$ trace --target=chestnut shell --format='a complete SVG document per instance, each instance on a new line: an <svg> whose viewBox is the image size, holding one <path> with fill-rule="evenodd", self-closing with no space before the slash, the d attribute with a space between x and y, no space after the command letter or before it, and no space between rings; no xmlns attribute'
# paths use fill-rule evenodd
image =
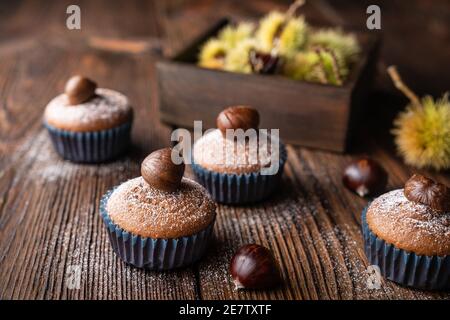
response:
<svg viewBox="0 0 450 320"><path fill-rule="evenodd" d="M238 288L258 289L265 288L271 288L279 284L281 280L278 265L271 252L265 247L255 244L248 244L239 248L231 260L230 267L230 272L236 286Z"/></svg>
<svg viewBox="0 0 450 320"><path fill-rule="evenodd" d="M386 186L388 177L384 168L375 161L366 157L364 157L350 163L345 169L342 180L344 185L349 189L357 193L359 196L364 197L370 195L376 195L382 192Z"/></svg>
<svg viewBox="0 0 450 320"><path fill-rule="evenodd" d="M172 148L164 148L153 152L145 158L141 165L141 175L148 184L158 189L169 192L175 191L179 188L184 173L185 167L185 163L177 164L173 163L171 156L172 152Z"/></svg>
<svg viewBox="0 0 450 320"><path fill-rule="evenodd" d="M422 175L418 174L415 174L406 182L404 190L404 194L407 199L414 202L426 205L436 211L443 212L450 212L450 189L446 186Z"/></svg>
<svg viewBox="0 0 450 320"><path fill-rule="evenodd" d="M67 82L65 86L65 92L71 105L75 105L80 104L90 99L95 96L95 91L98 85L93 81L85 77L78 75L71 77Z"/></svg>
<svg viewBox="0 0 450 320"><path fill-rule="evenodd" d="M249 54L249 61L253 72L261 74L273 74L277 71L280 60L279 56L268 53L260 52L255 50L251 50Z"/></svg>
<svg viewBox="0 0 450 320"><path fill-rule="evenodd" d="M244 131L252 128L257 129L259 125L260 118L257 110L251 107L245 106L233 106L225 109L218 115L217 120L217 126L221 131L224 136L227 129L243 129Z"/></svg>

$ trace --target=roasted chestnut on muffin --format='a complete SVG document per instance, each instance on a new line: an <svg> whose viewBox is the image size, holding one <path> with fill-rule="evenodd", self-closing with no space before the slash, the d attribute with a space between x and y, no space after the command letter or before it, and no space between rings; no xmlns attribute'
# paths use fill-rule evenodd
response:
<svg viewBox="0 0 450 320"><path fill-rule="evenodd" d="M154 151L143 162L141 168L142 176L127 181L105 194L100 203L100 212L106 226L112 247L115 252L124 262L138 267L159 270L164 270L187 266L202 257L209 242L212 232L216 214L214 202L210 199L205 189L194 181L183 177L184 169L184 163L175 164L172 160L172 149L168 148Z"/></svg>
<svg viewBox="0 0 450 320"><path fill-rule="evenodd" d="M46 107L44 115L44 125L48 130L54 146L58 154L65 159L82 163L96 163L110 160L121 154L129 145L131 128L133 119L133 111L127 97L116 91L104 88L97 88L97 84L88 78L77 75L72 77L67 81L64 92L50 101Z"/></svg>
<svg viewBox="0 0 450 320"><path fill-rule="evenodd" d="M366 254L370 264L379 266L382 275L388 279L403 285L425 289L450 289L450 191L448 187L429 178L416 174L405 183L405 188L396 190L386 193L375 199L363 213L362 220Z"/></svg>
<svg viewBox="0 0 450 320"><path fill-rule="evenodd" d="M268 197L276 188L280 181L287 156L286 149L279 139L267 131L258 130L260 118L257 110L247 106L232 106L222 111L217 118L217 129L207 133L194 143L192 163L193 170L198 180L208 191L216 202L230 204L242 204L256 202ZM240 131L245 139L235 139L234 134ZM270 174L265 174L265 169L273 167L275 171ZM250 134L245 136L250 129Z"/></svg>

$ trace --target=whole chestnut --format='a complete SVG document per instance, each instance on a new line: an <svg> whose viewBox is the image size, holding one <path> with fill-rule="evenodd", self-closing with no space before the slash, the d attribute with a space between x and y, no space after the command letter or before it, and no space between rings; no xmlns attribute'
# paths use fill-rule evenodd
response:
<svg viewBox="0 0 450 320"><path fill-rule="evenodd" d="M141 165L141 175L148 184L160 190L171 192L177 190L181 183L185 168L185 163L175 164L172 160L172 148L164 148L153 152L145 158Z"/></svg>
<svg viewBox="0 0 450 320"><path fill-rule="evenodd" d="M450 189L446 186L422 175L418 174L414 174L405 184L404 190L404 194L407 199L414 202L426 205L436 211L441 212L450 212Z"/></svg>
<svg viewBox="0 0 450 320"><path fill-rule="evenodd" d="M233 106L225 109L218 115L217 120L217 126L221 131L224 137L227 129L240 129L247 130L251 128L256 129L258 128L260 119L259 114L257 110L251 107L245 106Z"/></svg>
<svg viewBox="0 0 450 320"><path fill-rule="evenodd" d="M359 196L364 197L368 195L374 195L383 191L387 183L387 174L383 167L382 167L374 160L367 158L361 158L351 163L345 168L342 180L344 185L349 189L357 193Z"/></svg>
<svg viewBox="0 0 450 320"><path fill-rule="evenodd" d="M271 252L265 247L255 244L248 244L239 248L231 260L230 267L230 272L235 284L237 288L245 288L252 289L269 288L273 287L280 283L281 279L278 266Z"/></svg>
<svg viewBox="0 0 450 320"><path fill-rule="evenodd" d="M71 77L67 82L65 88L65 92L71 105L75 105L80 104L90 99L95 95L95 91L98 85L93 81L85 77L78 75Z"/></svg>

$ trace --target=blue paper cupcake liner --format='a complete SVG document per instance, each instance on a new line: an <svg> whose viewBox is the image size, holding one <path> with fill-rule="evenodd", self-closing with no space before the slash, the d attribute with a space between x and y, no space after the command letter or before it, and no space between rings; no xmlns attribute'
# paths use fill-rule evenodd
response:
<svg viewBox="0 0 450 320"><path fill-rule="evenodd" d="M51 138L53 144L58 154L64 159L79 163L97 163L111 160L119 155L129 146L132 121L126 123L111 129L98 131L76 132L58 129L50 125L44 121L44 125L47 129Z"/></svg>
<svg viewBox="0 0 450 320"><path fill-rule="evenodd" d="M214 221L203 230L193 235L170 239L159 239L147 238L136 235L126 231L118 226L112 221L107 212L107 202L114 189L107 192L102 198L100 202L100 214L106 226L110 241L114 251L123 261L136 267L157 270L166 270L184 267L189 265L197 261L203 256L205 252L213 231Z"/></svg>
<svg viewBox="0 0 450 320"><path fill-rule="evenodd" d="M197 164L192 159L192 168L197 180L201 184L207 189L214 201L225 204L246 204L258 202L269 196L277 187L281 179L287 157L287 152L285 147L282 143L280 146L280 162L278 172L274 175L262 175L258 172L246 174L230 174L211 171Z"/></svg>
<svg viewBox="0 0 450 320"><path fill-rule="evenodd" d="M380 269L381 275L390 280L402 285L427 290L442 290L450 288L450 256L428 256L420 255L400 249L390 244L379 238L370 230L366 220L367 206L362 213L362 229L364 240L365 252L370 265L377 265Z"/></svg>

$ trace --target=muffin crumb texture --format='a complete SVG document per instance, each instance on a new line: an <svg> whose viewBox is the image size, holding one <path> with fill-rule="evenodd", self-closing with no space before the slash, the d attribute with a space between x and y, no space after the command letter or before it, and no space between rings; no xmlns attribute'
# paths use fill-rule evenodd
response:
<svg viewBox="0 0 450 320"><path fill-rule="evenodd" d="M206 228L215 219L215 204L208 196L202 186L195 182L187 178L183 178L179 189L173 192L162 191L148 185L142 177L139 177L125 182L116 189L111 196L107 204L107 211L113 222L126 231L143 237L158 238L175 238L192 235Z"/></svg>
<svg viewBox="0 0 450 320"><path fill-rule="evenodd" d="M433 210L428 206L410 201L405 197L403 189L397 189L381 196L374 200L369 207L367 213L367 222L372 232L385 241L392 244L401 249L415 253L419 255L436 256L444 256L450 254L450 212L438 212Z"/></svg>
<svg viewBox="0 0 450 320"><path fill-rule="evenodd" d="M131 119L132 115L132 110L127 97L116 91L103 88L97 88L95 97L83 103L76 105L70 105L68 98L66 94L60 94L50 101L46 108L44 118L48 124L62 130L75 131L97 131L110 129L125 123Z"/></svg>

